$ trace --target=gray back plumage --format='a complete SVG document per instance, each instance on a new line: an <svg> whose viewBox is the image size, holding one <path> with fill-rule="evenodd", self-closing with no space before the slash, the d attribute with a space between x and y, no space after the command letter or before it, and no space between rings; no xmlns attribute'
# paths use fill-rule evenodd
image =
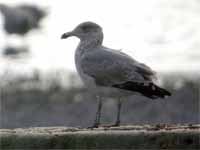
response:
<svg viewBox="0 0 200 150"><path fill-rule="evenodd" d="M83 54L81 61L81 67L86 75L90 76L94 78L97 84L103 85L107 86L115 84L118 84L129 81L146 82L150 82L154 76L154 73L150 68L143 64L138 62L126 54L122 52L115 50L109 49L102 46L99 47L94 49L87 53Z"/></svg>

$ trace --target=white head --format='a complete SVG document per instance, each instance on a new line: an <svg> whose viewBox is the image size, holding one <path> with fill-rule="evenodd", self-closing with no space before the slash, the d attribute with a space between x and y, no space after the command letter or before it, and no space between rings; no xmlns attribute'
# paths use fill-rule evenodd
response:
<svg viewBox="0 0 200 150"><path fill-rule="evenodd" d="M90 40L100 41L98 42L102 43L103 39L103 34L102 29L98 24L91 22L84 22L80 24L75 28L75 29L69 32L64 33L61 37L61 39L65 39L69 37L74 36L78 37L81 41Z"/></svg>

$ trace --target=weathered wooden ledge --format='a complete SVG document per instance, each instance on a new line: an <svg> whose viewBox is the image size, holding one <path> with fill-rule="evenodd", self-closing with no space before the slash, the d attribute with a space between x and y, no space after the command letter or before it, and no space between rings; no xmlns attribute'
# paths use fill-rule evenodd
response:
<svg viewBox="0 0 200 150"><path fill-rule="evenodd" d="M153 126L147 125L135 125L133 126L126 126L107 128L109 127L101 127L97 129L87 129L64 127L42 127L28 128L6 129L0 129L0 149L11 149L15 148L22 149L28 148L53 149L66 149L79 148L83 149L90 148L126 148L171 148L192 149L196 149L200 148L200 125L157 125Z"/></svg>

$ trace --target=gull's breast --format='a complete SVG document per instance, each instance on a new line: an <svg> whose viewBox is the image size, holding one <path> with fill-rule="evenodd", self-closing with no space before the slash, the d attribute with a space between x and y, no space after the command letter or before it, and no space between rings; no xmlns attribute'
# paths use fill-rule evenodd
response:
<svg viewBox="0 0 200 150"><path fill-rule="evenodd" d="M75 63L76 69L80 77L84 84L88 87L96 87L96 84L93 78L89 76L85 73L84 72L81 66L82 61L81 57L82 57L81 51L77 48L76 52L75 53Z"/></svg>

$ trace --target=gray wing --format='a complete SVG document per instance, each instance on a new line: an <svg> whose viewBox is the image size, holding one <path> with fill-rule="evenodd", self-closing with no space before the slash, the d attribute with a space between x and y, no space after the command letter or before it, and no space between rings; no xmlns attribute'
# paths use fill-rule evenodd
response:
<svg viewBox="0 0 200 150"><path fill-rule="evenodd" d="M152 77L154 76L154 73L150 68L143 64L138 62L126 54L119 51L103 48L105 49L98 49L91 52L85 54L81 61L81 69L82 67L84 73L95 79L96 83L100 85L107 86L115 84L120 84L129 81L144 82L149 81L147 82L152 81Z"/></svg>

